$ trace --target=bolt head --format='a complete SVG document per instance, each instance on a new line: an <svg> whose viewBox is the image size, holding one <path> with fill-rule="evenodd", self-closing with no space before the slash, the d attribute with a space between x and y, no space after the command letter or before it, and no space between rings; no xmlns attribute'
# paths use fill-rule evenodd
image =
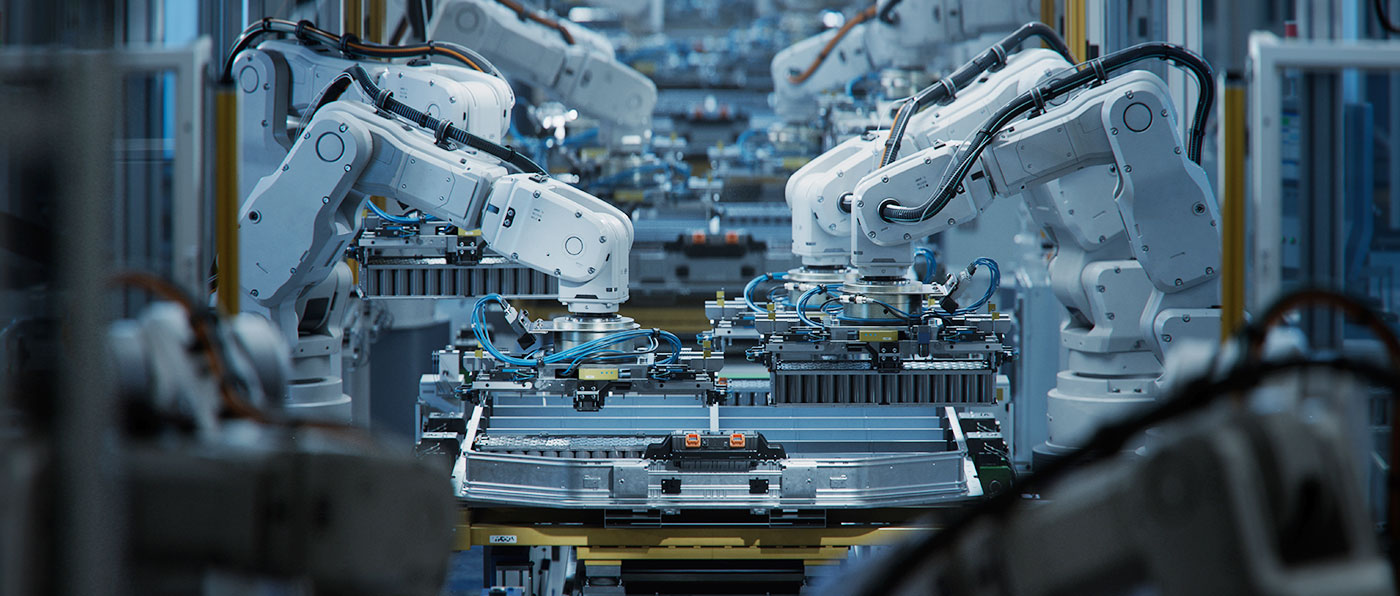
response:
<svg viewBox="0 0 1400 596"><path fill-rule="evenodd" d="M950 218L947 220L947 224L951 226L951 225L955 225L956 221L955 218Z"/></svg>
<svg viewBox="0 0 1400 596"><path fill-rule="evenodd" d="M868 237L873 239L874 237L875 239L876 233L872 231L867 233Z"/></svg>
<svg viewBox="0 0 1400 596"><path fill-rule="evenodd" d="M1126 163L1123 167L1124 172L1132 172L1133 169L1131 165L1126 165Z"/></svg>
<svg viewBox="0 0 1400 596"><path fill-rule="evenodd" d="M253 289L251 290L250 291L250 295L256 297L259 295L259 291L257 289Z"/></svg>
<svg viewBox="0 0 1400 596"><path fill-rule="evenodd" d="M342 123L339 127L339 131L342 132L346 132L348 129L348 125Z"/></svg>
<svg viewBox="0 0 1400 596"><path fill-rule="evenodd" d="M1168 343L1172 342L1172 336L1169 334L1164 334L1162 338L1164 342Z"/></svg>
<svg viewBox="0 0 1400 596"><path fill-rule="evenodd" d="M1115 126L1114 128L1111 128L1110 132L1112 135L1116 135L1118 134L1118 130Z"/></svg>
<svg viewBox="0 0 1400 596"><path fill-rule="evenodd" d="M352 167L350 166L352 165L346 164L343 169L347 172L351 171Z"/></svg>
<svg viewBox="0 0 1400 596"><path fill-rule="evenodd" d="M322 199L322 203L324 204L328 204L329 200L329 197L327 196L323 196Z"/></svg>

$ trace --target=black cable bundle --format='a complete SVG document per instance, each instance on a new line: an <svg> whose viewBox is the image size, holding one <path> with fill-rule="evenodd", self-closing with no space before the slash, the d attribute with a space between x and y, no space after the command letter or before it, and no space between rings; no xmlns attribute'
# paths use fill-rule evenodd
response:
<svg viewBox="0 0 1400 596"><path fill-rule="evenodd" d="M1169 61L1195 75L1199 91L1186 154L1193 161L1199 164L1206 123L1214 98L1214 80L1210 66L1198 55L1180 46L1155 42L1140 44L1078 65L1061 73L1049 81L1018 96L991 116L968 141L945 175L937 191L921 205L910 207L890 203L881 206L881 217L890 222L916 223L933 218L956 196L958 188L997 133L1021 115L1044 106L1047 102L1085 85L1100 83L1107 80L1110 74L1140 61L1156 58Z"/></svg>
<svg viewBox="0 0 1400 596"><path fill-rule="evenodd" d="M1052 29L1043 23L1033 22L1024 25L946 77L927 87L901 104L891 128L891 133L886 142L879 165L882 167L891 163L897 158L904 133L912 116L928 106L953 100L957 91L965 87L985 72L1005 65L1008 55L1015 53L1022 43L1033 37L1043 40L1055 51L1072 64L1075 60L1064 40Z"/></svg>
<svg viewBox="0 0 1400 596"><path fill-rule="evenodd" d="M487 140L456 127L446 120L440 120L417 110L394 98L392 93L386 89L380 89L361 66L356 65L345 71L354 79L366 96L370 98L378 108L401 117L419 126L434 132L439 141L449 139L489 154L515 167L525 173L547 175L547 171L524 155L510 148Z"/></svg>
<svg viewBox="0 0 1400 596"><path fill-rule="evenodd" d="M244 30L228 52L222 69L221 80L225 83L231 83L233 63L239 53L248 48L258 39L270 33L288 34L305 43L314 43L330 49L337 50L348 56L391 59L431 55L447 56L475 70L505 78L498 69L477 52L460 45L447 42L429 41L422 44L398 46L364 42L350 34L338 36L318 28L309 21L294 22L269 17L261 19Z"/></svg>

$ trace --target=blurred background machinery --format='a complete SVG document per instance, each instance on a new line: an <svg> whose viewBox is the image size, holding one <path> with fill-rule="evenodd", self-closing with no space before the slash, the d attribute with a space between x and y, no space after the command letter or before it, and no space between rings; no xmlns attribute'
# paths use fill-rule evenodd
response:
<svg viewBox="0 0 1400 596"><path fill-rule="evenodd" d="M0 594L522 594L1247 593L1394 594L1396 285L1400 213L1398 1L1380 0L1205 2L1186 0L753 0L312 0L0 2L0 455Z"/></svg>

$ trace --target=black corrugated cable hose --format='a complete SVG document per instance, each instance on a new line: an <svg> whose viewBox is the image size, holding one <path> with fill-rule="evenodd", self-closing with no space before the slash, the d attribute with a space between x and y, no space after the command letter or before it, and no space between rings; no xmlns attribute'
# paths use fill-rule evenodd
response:
<svg viewBox="0 0 1400 596"><path fill-rule="evenodd" d="M304 20L296 23L282 19L268 17L255 22L242 32L226 56L221 73L222 83L232 83L232 65L239 53L252 46L257 39L270 33L289 34L304 42L313 43L353 56L379 58L403 58L421 55L445 55L476 70L504 78L497 68L477 52L460 45L447 42L429 41L423 44L400 46L386 45L362 41L348 34L339 37L318 28L313 23Z"/></svg>
<svg viewBox="0 0 1400 596"><path fill-rule="evenodd" d="M1032 22L1024 25L992 46L948 76L922 90L901 105L891 128L891 133L885 144L880 163L881 168L897 158L903 135L912 116L930 105L952 100L956 91L963 88L987 71L1004 65L1008 55L1016 52L1021 44L1033 37L1041 39L1071 64L1077 62L1064 40L1051 28L1041 22Z"/></svg>
<svg viewBox="0 0 1400 596"><path fill-rule="evenodd" d="M447 138L489 154L525 173L547 175L547 171L524 155L508 147L487 140L456 127L447 121L438 119L421 112L394 98L391 92L379 88L361 66L355 65L346 71L356 82L377 107L406 119L432 132L440 138Z"/></svg>

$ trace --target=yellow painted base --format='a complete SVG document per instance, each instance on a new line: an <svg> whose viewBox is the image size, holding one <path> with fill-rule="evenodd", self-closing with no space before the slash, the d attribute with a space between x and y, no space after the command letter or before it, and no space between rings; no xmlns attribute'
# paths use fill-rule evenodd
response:
<svg viewBox="0 0 1400 596"><path fill-rule="evenodd" d="M844 558L850 546L890 543L919 529L892 527L786 528L783 529L730 527L643 529L572 526L517 526L488 524L472 525L465 513L458 527L455 548L461 551L478 545L505 544L520 546L576 546L579 560L610 561L647 559L773 559L830 560Z"/></svg>

